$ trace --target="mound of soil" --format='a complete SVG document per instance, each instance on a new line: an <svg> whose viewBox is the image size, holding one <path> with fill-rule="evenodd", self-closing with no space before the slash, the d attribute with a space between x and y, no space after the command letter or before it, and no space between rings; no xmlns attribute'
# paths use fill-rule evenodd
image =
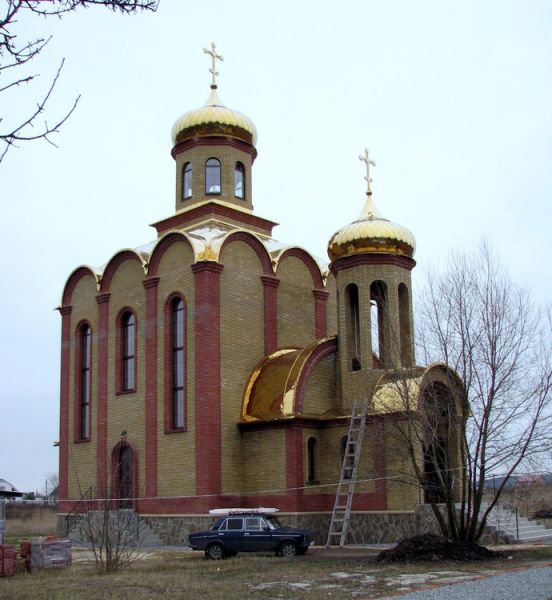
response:
<svg viewBox="0 0 552 600"><path fill-rule="evenodd" d="M452 542L440 536L432 534L424 534L402 540L395 547L384 550L378 555L377 560L384 562L409 562L432 561L447 561L466 562L486 560L500 557L501 553L490 550L477 544L471 544Z"/></svg>

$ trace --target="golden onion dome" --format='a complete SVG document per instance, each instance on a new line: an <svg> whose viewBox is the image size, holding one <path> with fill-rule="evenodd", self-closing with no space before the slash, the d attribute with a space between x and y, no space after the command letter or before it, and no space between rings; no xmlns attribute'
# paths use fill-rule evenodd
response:
<svg viewBox="0 0 552 600"><path fill-rule="evenodd" d="M171 134L173 146L193 137L224 136L234 137L255 146L257 138L257 133L254 123L244 114L236 110L225 107L218 95L216 85L212 85L210 94L204 106L187 112L177 119L173 126Z"/></svg>
<svg viewBox="0 0 552 600"><path fill-rule="evenodd" d="M410 257L414 256L415 246L415 239L412 233L406 228L387 219L383 218L373 203L371 192L368 192L365 206L356 220L337 231L331 238L328 244L328 255L332 261L343 258L360 254L378 253L400 255Z"/></svg>

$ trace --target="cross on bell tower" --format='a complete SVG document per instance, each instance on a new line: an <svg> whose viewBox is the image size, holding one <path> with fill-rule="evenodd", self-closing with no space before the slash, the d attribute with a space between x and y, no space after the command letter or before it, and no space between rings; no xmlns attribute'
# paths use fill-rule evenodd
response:
<svg viewBox="0 0 552 600"><path fill-rule="evenodd" d="M364 178L367 182L367 195L371 195L372 191L371 186L372 180L370 176L370 165L374 167L376 166L376 162L370 159L368 149L364 149L364 154L359 156L359 160L365 163L366 167L366 175Z"/></svg>
<svg viewBox="0 0 552 600"><path fill-rule="evenodd" d="M216 76L220 75L216 69L216 60L224 61L223 56L216 53L216 45L212 41L210 50L206 48L203 49L204 53L209 54L211 57L212 66L209 70L212 76L211 89L217 89Z"/></svg>

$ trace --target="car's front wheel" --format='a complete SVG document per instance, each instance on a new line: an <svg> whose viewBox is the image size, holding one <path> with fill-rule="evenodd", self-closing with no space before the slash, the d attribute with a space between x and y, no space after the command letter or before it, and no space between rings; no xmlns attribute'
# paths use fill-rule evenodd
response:
<svg viewBox="0 0 552 600"><path fill-rule="evenodd" d="M224 558L225 554L224 549L222 545L218 543L214 543L209 546L206 551L206 557L212 560L220 560Z"/></svg>
<svg viewBox="0 0 552 600"><path fill-rule="evenodd" d="M280 554L285 557L294 557L297 553L297 546L291 541L286 541L281 544L279 554Z"/></svg>

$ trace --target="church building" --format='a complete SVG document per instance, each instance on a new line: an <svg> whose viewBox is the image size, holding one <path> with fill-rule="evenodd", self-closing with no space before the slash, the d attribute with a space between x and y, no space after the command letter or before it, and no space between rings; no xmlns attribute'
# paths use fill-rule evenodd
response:
<svg viewBox="0 0 552 600"><path fill-rule="evenodd" d="M419 367L415 364L411 273L414 267L415 238L406 228L382 217L375 207L370 184L370 157L363 155L367 184L365 203L357 219L327 236L329 264L324 264L299 246L282 244L273 237L274 221L253 212L253 165L257 156L255 124L241 112L225 107L217 93L215 44L211 47L211 91L204 106L184 113L173 125L171 154L175 167L175 204L173 213L153 225L158 238L148 246L116 252L103 268L77 267L67 279L61 301L61 379L59 504L60 520L84 509L89 501L109 496L121 507L133 509L166 543L185 543L185 534L205 519L212 508L274 506L292 522L327 531L343 463L353 402L370 401L353 508L357 521L355 541L385 541L413 532L414 513L425 497L414 477L407 452L391 431L393 419L405 409L397 402L393 372L408 372L409 388L420 402L427 390L451 384L445 366Z"/></svg>

